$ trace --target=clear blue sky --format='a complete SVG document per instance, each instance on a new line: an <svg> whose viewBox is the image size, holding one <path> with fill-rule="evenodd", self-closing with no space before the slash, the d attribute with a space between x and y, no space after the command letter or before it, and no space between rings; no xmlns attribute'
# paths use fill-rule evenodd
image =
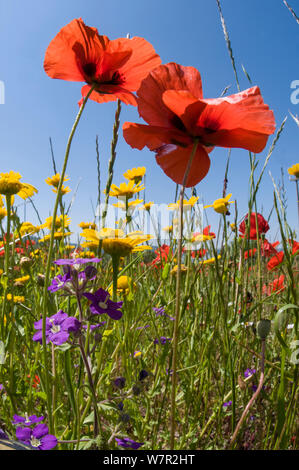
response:
<svg viewBox="0 0 299 470"><path fill-rule="evenodd" d="M226 86L231 85L229 94L237 91L235 80L224 38L216 2L212 0L150 0L105 1L95 0L40 0L0 0L0 79L5 85L5 104L0 106L0 159L2 172L13 170L21 173L24 181L35 185L40 192L34 200L42 218L47 217L53 208L55 196L43 180L53 174L49 141L51 135L58 171L61 169L67 138L78 110L77 103L81 96L81 84L50 79L43 70L43 59L48 44L61 28L74 18L81 17L87 25L97 27L100 33L112 39L128 35L143 37L153 44L163 63L173 61L183 65L192 65L201 72L204 96L208 98L218 97ZM298 151L299 129L288 113L299 114L299 106L291 103L291 82L299 79L298 61L299 27L281 0L222 0L222 9L230 36L242 90L250 86L241 68L243 63L254 85L260 86L265 102L273 109L278 128L286 115L290 116L265 173L258 199L258 209L267 216L272 208L273 187L268 170L279 183L283 167L288 200L288 214L290 225L297 229L297 215L295 185L288 180L287 168L299 161ZM95 137L99 136L103 190L105 186L116 103L99 104L89 101L73 142L67 173L71 179L68 183L73 190L82 178L71 214L72 221L71 228L76 232L79 221L93 220L91 200L96 205L97 185ZM120 132L114 182L119 185L124 179L121 174L127 169L139 166L147 166L146 192L148 200L153 200L157 203L168 203L174 200L175 184L169 180L157 165L153 152L133 150L126 144ZM228 190L238 202L239 215L247 212L249 166L248 151L232 149ZM227 150L215 149L211 155L211 168L206 178L195 188L206 205L221 197ZM122 105L121 126L125 121L140 122L136 107ZM210 209L208 215L213 228L218 224L218 216ZM265 151L258 156L260 170L272 141L272 136ZM35 214L28 205L26 218L34 223L38 222ZM298 1L289 0L289 4L299 13ZM273 227L278 225L273 213ZM66 196L66 201L70 201L72 193Z"/></svg>

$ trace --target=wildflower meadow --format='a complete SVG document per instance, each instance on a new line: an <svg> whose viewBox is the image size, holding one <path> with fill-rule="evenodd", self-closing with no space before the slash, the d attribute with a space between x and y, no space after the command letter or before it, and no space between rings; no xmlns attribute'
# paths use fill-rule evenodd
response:
<svg viewBox="0 0 299 470"><path fill-rule="evenodd" d="M269 70L270 58L261 52L267 45L269 28L280 20L286 35L281 32L286 60L295 62L286 44L298 41L299 11L296 1L262 0L266 34L257 26L247 38L240 24L246 29L246 9L258 1L238 2L234 15L229 0L190 1L188 5L179 5L182 22L190 28L180 29L176 1L166 1L168 18L154 11L159 2L121 2L101 8L101 2L77 0L69 9L54 2L47 13L41 4L26 36L14 28L20 44L3 64L18 75L14 86L5 77L0 110L4 127L13 106L15 128L1 139L0 205L0 450L85 451L120 451L124 454L160 451L271 451L298 450L299 312L299 208L298 117L296 113L299 80L279 64L285 58L274 50L276 69ZM197 22L206 29L207 41L183 43L197 33ZM281 90L269 91L275 74L281 74ZM17 68L10 62L25 53L24 64ZM32 74L33 85L23 86L23 77ZM283 87L287 88L288 101L280 101ZM246 69L246 51L255 55ZM123 30L125 22L132 14L128 32ZM178 32L168 41L168 30ZM118 15L107 18L114 7ZM19 22L23 13L16 13Z"/></svg>

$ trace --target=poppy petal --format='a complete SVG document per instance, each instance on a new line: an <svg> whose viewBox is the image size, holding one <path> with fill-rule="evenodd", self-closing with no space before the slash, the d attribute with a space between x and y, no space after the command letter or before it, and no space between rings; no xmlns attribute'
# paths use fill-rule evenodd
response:
<svg viewBox="0 0 299 470"><path fill-rule="evenodd" d="M190 137L185 134L179 132L171 129L167 129L163 127L145 125L126 122L123 126L123 135L126 141L131 147L136 148L140 150L147 146L151 150L155 150L159 148L165 144L179 144L185 146L190 145L191 141Z"/></svg>
<svg viewBox="0 0 299 470"><path fill-rule="evenodd" d="M99 36L96 28L86 26L81 18L72 20L69 24L62 28L49 45L46 52L44 62L44 68L47 74L52 78L74 81L86 81L82 67L86 63L97 61L99 56L104 50L110 40L105 36Z"/></svg>
<svg viewBox="0 0 299 470"><path fill-rule="evenodd" d="M137 92L138 98L138 110L141 117L148 123L155 126L173 127L173 121L174 113L164 104L162 99L163 93L167 90L187 90L192 95L198 99L202 99L202 85L200 73L194 67L187 67L174 63L169 63L155 68L142 82L140 87Z"/></svg>
<svg viewBox="0 0 299 470"><path fill-rule="evenodd" d="M198 130L198 135L201 135L205 143L218 146L243 148L258 153L263 150L267 142L268 137L275 131L275 125L274 114L264 103L258 87L253 87L237 94L224 98L202 100L208 104L199 117L197 122Z"/></svg>
<svg viewBox="0 0 299 470"><path fill-rule="evenodd" d="M207 105L204 101L200 100L193 96L190 92L183 90L168 90L163 93L162 98L163 102L172 112L178 116L183 123L187 130L191 133L193 133L196 124L198 120L198 116L203 112Z"/></svg>
<svg viewBox="0 0 299 470"><path fill-rule="evenodd" d="M136 97L129 91L121 87L112 85L101 85L99 90L94 90L88 98L98 103L104 103L113 101L120 100L126 104L130 104L136 106L137 104ZM82 98L79 102L79 106L81 106L84 98L88 93L90 89L90 85L84 85L81 90Z"/></svg>
<svg viewBox="0 0 299 470"><path fill-rule="evenodd" d="M182 184L193 146L191 145L185 148L172 145L164 145L157 153L156 160L168 177L170 177L176 184ZM196 152L193 159L187 180L186 187L194 186L204 178L208 172L210 167L210 160L208 154L202 146L198 145Z"/></svg>
<svg viewBox="0 0 299 470"><path fill-rule="evenodd" d="M131 50L131 54L128 60L123 65L119 67L119 72L123 77L125 81L125 88L131 91L136 91L139 87L142 80L154 69L161 64L161 59L150 43L143 38L139 37L134 37L132 38L121 38L110 41L108 50Z"/></svg>

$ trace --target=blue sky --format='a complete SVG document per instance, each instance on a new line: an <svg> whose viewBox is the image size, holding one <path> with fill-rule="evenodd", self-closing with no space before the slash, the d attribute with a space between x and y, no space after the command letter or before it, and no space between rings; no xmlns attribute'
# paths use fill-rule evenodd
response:
<svg viewBox="0 0 299 470"><path fill-rule="evenodd" d="M100 33L112 39L127 36L141 36L151 42L164 63L173 61L183 65L192 65L201 72L204 96L208 98L218 97L226 86L231 85L229 94L237 92L234 75L224 38L216 2L212 0L191 0L183 2L175 0L152 0L148 2L136 0L105 2L99 0L41 1L0 0L0 80L5 84L5 104L0 105L0 160L2 173L12 169L21 173L24 181L37 186L39 193L34 202L43 220L53 209L55 196L44 180L53 174L49 138L52 138L57 167L60 172L68 136L78 109L77 103L81 96L81 84L49 79L43 69L44 54L49 43L61 28L74 18L81 17L87 25L97 27ZM298 61L299 27L281 0L251 0L243 1L221 0L222 8L234 52L241 89L251 86L242 70L242 63L254 84L260 87L264 100L274 112L278 129L287 115L285 128L269 162L258 197L258 210L269 216L273 202L273 184L268 173L269 169L278 184L281 179L281 167L285 173L284 181L287 194L289 223L294 229L298 228L295 186L288 178L287 168L298 162L299 129L288 113L299 114L299 105L291 102L291 83L299 78ZM70 178L68 184L73 190L80 183L71 214L71 229L76 232L78 222L92 220L97 197L97 180L95 138L99 138L102 190L105 186L116 103L99 104L89 101L73 141L67 174ZM114 184L122 183L125 169L141 166L147 166L146 197L158 203L174 202L175 186L156 164L153 152L133 150L125 142L120 131L115 170ZM246 214L249 183L249 158L246 150L232 149L228 179L228 190L237 201L240 216ZM218 148L211 153L211 169L207 176L196 188L202 202L209 204L221 196L227 155L227 150ZM121 126L126 121L141 122L135 107L122 105ZM26 219L35 224L39 221L29 204L26 210ZM208 216L213 228L217 228L219 217L209 208ZM271 137L265 150L258 157L260 171L272 141ZM270 223L272 239L276 237L277 219L273 213ZM289 4L296 10L296 0L289 0ZM71 193L65 197L68 203L72 197Z"/></svg>

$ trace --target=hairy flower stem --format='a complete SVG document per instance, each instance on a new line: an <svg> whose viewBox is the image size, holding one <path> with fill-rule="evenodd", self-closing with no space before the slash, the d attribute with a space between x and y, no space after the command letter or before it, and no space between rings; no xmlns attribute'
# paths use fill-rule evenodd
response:
<svg viewBox="0 0 299 470"><path fill-rule="evenodd" d="M97 401L96 392L89 363L88 359L86 355L85 350L82 339L82 337L80 337L79 341L79 345L82 358L85 366L92 395L92 398L94 406L94 437L98 436L99 430L99 419L97 405Z"/></svg>
<svg viewBox="0 0 299 470"><path fill-rule="evenodd" d="M105 204L104 209L101 216L102 217L101 224L101 228L104 228L107 214L108 207L109 195L113 177L113 170L116 157L116 147L118 140L118 133L120 122L119 118L121 110L121 102L122 101L118 100L117 105L117 109L115 115L115 120L113 130L113 135L111 143L111 155L110 160L108 166L108 177L105 190ZM101 241L99 246L100 248L98 254L99 256L101 252Z"/></svg>
<svg viewBox="0 0 299 470"><path fill-rule="evenodd" d="M74 135L88 99L94 88L95 87L91 87L83 102L77 115L68 139L64 160L63 167L57 191L56 199L52 216L53 217L52 221L49 248L44 283L42 313L42 335L43 355L43 359L45 374L45 386L47 398L47 408L48 414L49 432L53 434L53 420L52 407L51 392L49 376L48 362L46 342L46 328L47 306L47 298L48 292L47 290L49 282L50 272L54 242L55 224L59 202L60 200L61 190L67 166L71 146Z"/></svg>
<svg viewBox="0 0 299 470"><path fill-rule="evenodd" d="M297 204L298 220L298 227L299 225L299 179L296 179L296 188L297 200Z"/></svg>
<svg viewBox="0 0 299 470"><path fill-rule="evenodd" d="M198 144L198 140L195 140L194 142L192 151L187 165L182 184L180 193L179 212L179 234L178 245L176 289L175 319L173 333L172 375L171 396L171 417L170 440L170 450L174 450L175 425L176 403L175 405L176 397L177 364L177 353L179 338L180 308L181 280L182 243L183 231L183 200L187 179L191 168L192 162L196 152Z"/></svg>
<svg viewBox="0 0 299 470"><path fill-rule="evenodd" d="M230 443L230 447L232 446L235 441L241 427L248 413L254 402L260 393L260 390L261 392L264 381L264 374L265 352L265 339L262 339L261 364L261 371L259 383L257 389L246 406L238 423L235 430L231 440Z"/></svg>

